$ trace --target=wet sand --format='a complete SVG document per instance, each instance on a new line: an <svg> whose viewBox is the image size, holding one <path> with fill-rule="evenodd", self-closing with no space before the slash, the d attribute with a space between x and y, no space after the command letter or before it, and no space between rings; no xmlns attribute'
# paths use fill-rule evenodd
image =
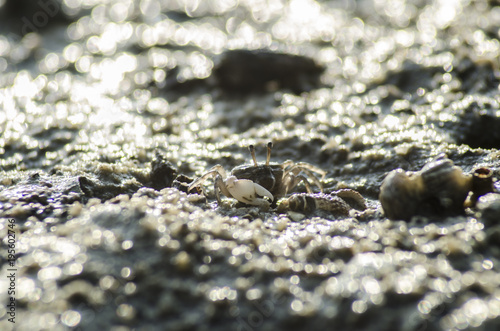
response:
<svg viewBox="0 0 500 331"><path fill-rule="evenodd" d="M17 5L10 2L0 7L0 227L2 254L0 280L0 330L302 330L325 329L348 330L496 330L500 325L500 197L492 194L458 213L419 214L406 221L387 219L378 199L383 178L394 169L417 171L442 153L467 174L479 167L491 168L494 178L500 178L499 41L500 9L494 2L396 1L319 2L307 0L255 2L249 1L89 1L50 0ZM257 161L265 162L268 142L273 141L271 162L307 162L326 171L322 184L325 193L352 188L366 200L366 210L351 209L347 214L318 209L310 213L244 205L224 196L220 204L216 202L212 178L203 183L204 194L186 193L187 184L219 163L226 171L253 162L247 147L255 144ZM287 196L307 191L301 182ZM10 265L9 249L14 249L15 261ZM13 273L15 293L9 293ZM15 298L15 310L6 305Z"/></svg>

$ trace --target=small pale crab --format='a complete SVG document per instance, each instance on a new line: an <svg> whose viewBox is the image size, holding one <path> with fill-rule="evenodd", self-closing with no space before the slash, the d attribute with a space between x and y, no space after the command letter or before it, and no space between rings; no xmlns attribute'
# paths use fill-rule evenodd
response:
<svg viewBox="0 0 500 331"><path fill-rule="evenodd" d="M307 178L308 178L323 192L321 181L312 173L320 174L322 181L327 173L325 171L308 163L302 162L294 162L290 160L280 163L270 163L271 150L273 145L270 141L267 146L267 156L265 164L258 164L255 154L255 149L253 145L248 146L253 160L253 164L242 165L234 168L228 177L222 165L214 165L209 171L193 181L188 188L188 192L200 185L209 178L215 177L214 189L218 203L221 202L220 192L230 198L234 198L243 203L268 208L271 204L275 205L278 198L283 197L297 185L301 182L303 182L308 193L312 193L311 186Z"/></svg>

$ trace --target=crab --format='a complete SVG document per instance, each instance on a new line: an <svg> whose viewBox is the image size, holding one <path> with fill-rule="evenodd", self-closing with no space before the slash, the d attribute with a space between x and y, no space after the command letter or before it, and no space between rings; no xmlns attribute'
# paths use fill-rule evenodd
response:
<svg viewBox="0 0 500 331"><path fill-rule="evenodd" d="M321 181L312 173L320 174L322 181L327 173L325 171L308 163L302 162L295 162L290 160L280 163L270 163L271 150L273 145L270 141L267 146L267 156L265 164L258 164L255 154L255 147L251 144L249 148L254 164L238 166L231 170L230 176L227 176L224 168L220 165L214 165L209 171L193 181L188 188L188 192L203 183L209 178L215 178L214 186L217 202L221 204L221 193L230 198L233 198L245 204L258 206L268 208L276 205L276 201L285 195L301 182L303 182L308 193L313 193L308 178L323 192ZM302 174L303 172L307 177Z"/></svg>

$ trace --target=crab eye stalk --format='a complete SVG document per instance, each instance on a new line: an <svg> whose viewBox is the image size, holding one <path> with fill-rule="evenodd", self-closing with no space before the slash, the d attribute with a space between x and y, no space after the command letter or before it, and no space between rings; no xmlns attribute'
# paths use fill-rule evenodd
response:
<svg viewBox="0 0 500 331"><path fill-rule="evenodd" d="M256 166L258 165L255 153L255 149L254 145L249 145L249 147L248 147L250 151L255 167Z"/></svg>
<svg viewBox="0 0 500 331"><path fill-rule="evenodd" d="M268 142L267 147L267 151L266 166L269 166L270 158L271 154L271 150L273 146L273 143L272 142Z"/></svg>

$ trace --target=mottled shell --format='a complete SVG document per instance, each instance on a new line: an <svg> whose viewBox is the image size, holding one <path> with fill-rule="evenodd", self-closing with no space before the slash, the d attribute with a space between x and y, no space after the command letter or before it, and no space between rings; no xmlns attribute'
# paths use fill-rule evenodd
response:
<svg viewBox="0 0 500 331"><path fill-rule="evenodd" d="M472 180L470 175L464 174L460 168L453 165L452 161L444 156L440 156L427 164L419 172L406 172L401 169L397 169L390 172L383 181L380 192L379 199L387 217L391 219L396 219L409 220L412 216L419 215L441 215L462 213L464 210L464 203L468 194L472 187Z"/></svg>
<svg viewBox="0 0 500 331"><path fill-rule="evenodd" d="M398 219L407 220L416 214L419 204L420 194L423 190L423 185L421 177L411 172L406 172L402 169L397 169L390 172L383 181L381 186L379 198L385 214L390 219Z"/></svg>
<svg viewBox="0 0 500 331"><path fill-rule="evenodd" d="M335 215L344 216L348 216L351 209L365 210L366 206L364 198L356 191L349 189L343 189L329 194L319 193L308 193L294 194L282 202L278 208L278 212L293 211L308 214L313 212L318 209L328 212Z"/></svg>
<svg viewBox="0 0 500 331"><path fill-rule="evenodd" d="M349 210L351 209L347 203L339 197L320 193L315 193L311 194L305 193L294 194L281 203L278 208L278 212L293 211L308 214L313 212L318 209L324 210L340 216L346 216L349 214Z"/></svg>
<svg viewBox="0 0 500 331"><path fill-rule="evenodd" d="M452 161L443 156L425 165L420 172L421 177L423 182L424 188L420 193L422 202L424 206L430 208L430 211L438 214L450 212L459 213L463 211L464 202L469 192L472 188L472 179L470 175L465 175L459 167L453 165ZM430 204L427 206L424 204Z"/></svg>

